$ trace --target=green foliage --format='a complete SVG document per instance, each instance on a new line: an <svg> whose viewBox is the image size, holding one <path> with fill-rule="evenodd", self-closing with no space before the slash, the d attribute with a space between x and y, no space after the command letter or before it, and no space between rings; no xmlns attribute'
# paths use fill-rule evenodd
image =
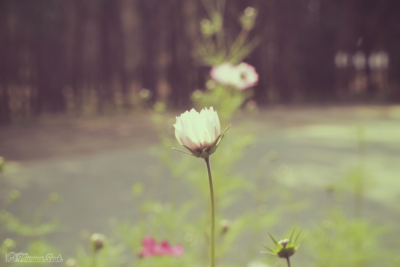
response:
<svg viewBox="0 0 400 267"><path fill-rule="evenodd" d="M37 225L23 223L11 213L4 210L0 215L0 222L7 231L15 233L21 236L28 237L40 237L44 235L47 235L56 231L57 229L57 222L54 221L49 223Z"/></svg>
<svg viewBox="0 0 400 267"><path fill-rule="evenodd" d="M88 248L86 249L82 246L78 246L76 253L76 258L77 266L82 267L92 267L94 266L99 267L118 266L122 266L127 262L123 254L125 249L123 245L116 243L112 240L106 242L105 246L96 253L92 250Z"/></svg>
<svg viewBox="0 0 400 267"><path fill-rule="evenodd" d="M389 253L379 245L379 237L388 230L383 227L373 225L364 220L348 220L341 210L333 210L328 217L328 219L324 221L314 230L310 232L307 241L307 245L314 260L314 266L325 266L329 267L344 266L390 266L388 259Z"/></svg>

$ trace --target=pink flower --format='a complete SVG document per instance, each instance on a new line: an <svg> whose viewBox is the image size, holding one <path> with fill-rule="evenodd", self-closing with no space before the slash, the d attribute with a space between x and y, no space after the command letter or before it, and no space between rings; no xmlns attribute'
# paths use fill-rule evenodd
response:
<svg viewBox="0 0 400 267"><path fill-rule="evenodd" d="M252 87L257 84L259 78L257 72L256 72L254 67L246 63L240 63L236 68L239 73L239 79L236 87L242 90Z"/></svg>
<svg viewBox="0 0 400 267"><path fill-rule="evenodd" d="M235 76L237 76L237 72L234 66L229 63L223 63L223 64L216 66L213 67L210 72L210 77L211 75L212 79L221 84L227 86L232 85L232 82Z"/></svg>
<svg viewBox="0 0 400 267"><path fill-rule="evenodd" d="M225 86L232 86L238 89L243 90L252 87L257 84L259 78L257 73L254 67L246 63L243 62L238 65L234 66L229 63L224 63L220 65L213 67L210 72L212 79L221 84Z"/></svg>
<svg viewBox="0 0 400 267"><path fill-rule="evenodd" d="M140 253L139 255L144 258L153 256L157 256L168 255L176 257L181 255L184 251L184 249L182 245L171 246L168 241L163 241L160 243L158 245L152 236L145 236L142 241L143 249Z"/></svg>

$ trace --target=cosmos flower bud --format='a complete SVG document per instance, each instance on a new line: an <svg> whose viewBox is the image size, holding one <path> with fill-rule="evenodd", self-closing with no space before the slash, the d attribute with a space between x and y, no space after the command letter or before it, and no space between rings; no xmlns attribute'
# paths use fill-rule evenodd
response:
<svg viewBox="0 0 400 267"><path fill-rule="evenodd" d="M97 251L103 248L105 243L105 239L106 239L104 235L98 233L94 233L90 238L90 241L94 250Z"/></svg>
<svg viewBox="0 0 400 267"><path fill-rule="evenodd" d="M196 157L207 158L216 151L222 139L226 133L229 127L222 133L221 133L219 117L216 111L215 112L212 106L210 109L204 108L200 113L193 109L191 111L187 111L176 118L176 124L174 124L176 138L180 144L190 151L190 153L178 150L178 151L195 156Z"/></svg>
<svg viewBox="0 0 400 267"><path fill-rule="evenodd" d="M254 23L257 16L257 10L251 7L247 7L245 10L243 15L241 16L240 21L242 25L243 29L248 31L252 29L254 27Z"/></svg>
<svg viewBox="0 0 400 267"><path fill-rule="evenodd" d="M140 90L139 95L143 100L148 100L151 96L151 91L147 89L144 88Z"/></svg>
<svg viewBox="0 0 400 267"><path fill-rule="evenodd" d="M208 90L212 90L215 89L215 88L217 85L215 81L211 79L207 81L205 85Z"/></svg>
<svg viewBox="0 0 400 267"><path fill-rule="evenodd" d="M69 258L66 262L66 267L77 267L77 263L73 258Z"/></svg>
<svg viewBox="0 0 400 267"><path fill-rule="evenodd" d="M289 239L286 239L278 241L278 243L281 247L277 254L280 258L287 258L293 255L295 252L296 251L294 246L291 244Z"/></svg>
<svg viewBox="0 0 400 267"><path fill-rule="evenodd" d="M53 192L53 194L52 192L49 196L49 200L54 203L57 203L59 200L60 199L58 194Z"/></svg>
<svg viewBox="0 0 400 267"><path fill-rule="evenodd" d="M203 19L200 23L202 32L205 36L209 36L214 34L214 27L210 20L206 19Z"/></svg>
<svg viewBox="0 0 400 267"><path fill-rule="evenodd" d="M8 199L6 199L10 202L17 200L21 197L21 195L20 191L14 189L10 191L8 195Z"/></svg>
<svg viewBox="0 0 400 267"><path fill-rule="evenodd" d="M10 239L11 238L6 238L3 242L3 244L7 249L11 249L15 248L16 245L14 240Z"/></svg>
<svg viewBox="0 0 400 267"><path fill-rule="evenodd" d="M195 90L192 94L192 99L194 100L198 100L202 98L203 94L203 93L202 91L197 89L198 90Z"/></svg>
<svg viewBox="0 0 400 267"><path fill-rule="evenodd" d="M292 256L293 256L300 246L301 245L296 245L297 240L301 232L302 231L299 231L294 241L293 239L293 235L295 231L293 231L290 237L290 239L284 239L277 242L273 236L269 234L270 238L271 238L275 245L275 249L271 249L265 246L265 247L270 251L265 253L273 255L280 257L281 258L288 259Z"/></svg>
<svg viewBox="0 0 400 267"><path fill-rule="evenodd" d="M220 223L221 230L221 234L226 234L230 228L231 226L231 224L229 220L221 220Z"/></svg>

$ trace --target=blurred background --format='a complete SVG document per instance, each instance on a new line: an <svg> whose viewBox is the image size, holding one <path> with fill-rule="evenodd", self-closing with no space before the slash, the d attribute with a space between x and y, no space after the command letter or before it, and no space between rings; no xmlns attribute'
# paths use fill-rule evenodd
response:
<svg viewBox="0 0 400 267"><path fill-rule="evenodd" d="M198 24L208 16L201 0L101 0L97 1L83 0L62 1L58 0L15 1L3 0L0 5L0 123L7 123L16 118L27 118L44 113L55 113L94 114L135 108L137 94L142 87L152 91L152 101L161 100L174 107L186 107L190 105L189 97L195 89L203 87L210 69L193 58L197 42L202 38ZM370 0L283 0L231 0L226 2L224 17L225 31L232 36L238 34L241 29L238 19L247 6L253 6L260 12L251 35L258 38L259 44L246 61L255 67L260 76L260 80L254 91L258 104L285 103L341 103L368 102L391 103L400 101L399 77L400 67L400 15L400 4L393 0L374 1Z"/></svg>
<svg viewBox="0 0 400 267"><path fill-rule="evenodd" d="M233 127L212 160L218 203L218 225L221 266L285 266L285 262L260 255L261 244L272 244L266 232L272 232L277 239L284 239L296 227L308 233L303 250L294 259L299 266L399 266L400 206L399 156L400 152L400 2L392 0L104 0L0 0L0 157L0 206L0 260L8 251L21 251L43 256L50 251L78 259L79 266L93 266L88 239L93 232L105 233L110 243L104 250L102 266L126 266L129 261L148 266L194 266L206 260L208 191L203 163L197 159L171 152L171 146L178 147L174 134L175 117L191 107L216 106L223 129L231 122ZM244 36L242 45L250 44L243 61L254 66L259 76L258 84L247 90L228 89L210 79L210 67L224 61L241 62L227 52L224 59L210 52L206 61L202 49L210 42L218 44L218 35L225 37L226 45L220 45L221 51L233 48L235 36ZM175 262L145 262L140 260L141 240L146 233L185 246L185 254ZM248 6L255 7L251 29L246 29L242 19ZM130 253L126 262L118 264L124 249ZM250 265L252 258L265 265ZM205 33L212 25L214 33Z"/></svg>

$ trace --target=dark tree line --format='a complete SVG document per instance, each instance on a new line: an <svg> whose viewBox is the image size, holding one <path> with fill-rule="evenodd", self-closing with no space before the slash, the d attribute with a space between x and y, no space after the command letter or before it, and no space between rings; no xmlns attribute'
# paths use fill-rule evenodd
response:
<svg viewBox="0 0 400 267"><path fill-rule="evenodd" d="M152 100L163 99L174 107L188 106L190 94L193 90L204 87L209 67L200 65L193 55L193 50L200 37L199 22L208 17L201 0L0 0L0 123L8 123L15 116L37 115L44 112L61 113L71 110L81 113L90 102L98 113L117 108L130 109L134 107L136 93L142 88L149 88L153 93ZM240 31L239 17L247 6L253 6L259 11L255 26L250 36L260 37L261 43L246 60L255 66L260 76L259 84L254 88L255 96L260 103L307 101L345 101L351 96L349 85L358 72L352 67L340 70L333 64L336 53L341 50L353 56L358 50L368 56L375 51L385 51L389 56L390 64L385 73L389 82L385 92L390 100L400 100L400 6L400 2L394 0L227 0L224 24L226 31L234 36ZM371 68L366 63L366 68L362 70L366 83L363 95L373 99L382 94L382 90L374 82Z"/></svg>

